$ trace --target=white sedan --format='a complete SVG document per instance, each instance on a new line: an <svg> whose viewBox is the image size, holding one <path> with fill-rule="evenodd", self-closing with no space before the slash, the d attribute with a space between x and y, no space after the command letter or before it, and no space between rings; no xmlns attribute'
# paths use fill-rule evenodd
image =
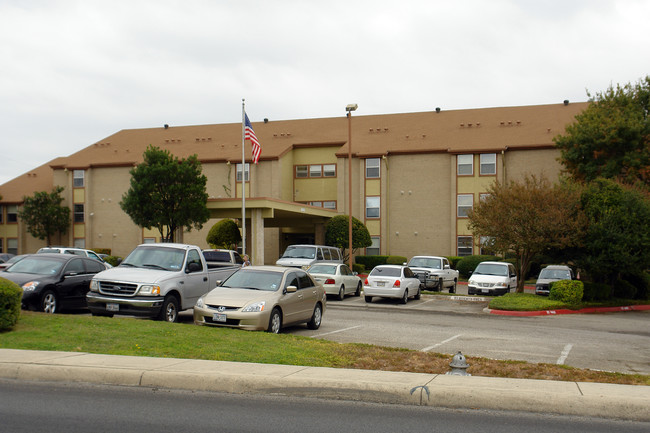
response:
<svg viewBox="0 0 650 433"><path fill-rule="evenodd" d="M372 297L398 298L402 304L406 304L410 296L417 300L420 299L420 280L415 276L410 268L406 266L392 265L379 265L374 268L365 280L364 291L365 301L368 303L372 302Z"/></svg>
<svg viewBox="0 0 650 433"><path fill-rule="evenodd" d="M312 265L307 271L318 283L322 284L327 295L337 295L339 300L343 300L346 294L353 294L356 296L360 296L362 286L362 282L355 272L351 271L349 267L345 264L328 263Z"/></svg>

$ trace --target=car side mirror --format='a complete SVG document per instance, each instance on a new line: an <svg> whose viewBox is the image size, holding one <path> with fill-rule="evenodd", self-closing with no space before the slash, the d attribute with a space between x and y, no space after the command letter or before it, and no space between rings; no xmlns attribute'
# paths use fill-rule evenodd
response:
<svg viewBox="0 0 650 433"><path fill-rule="evenodd" d="M450 269L450 265L447 264L443 266L443 269Z"/></svg>
<svg viewBox="0 0 650 433"><path fill-rule="evenodd" d="M202 270L202 266L198 263L196 262L193 262L189 263L186 269L186 273L190 273L197 272Z"/></svg>
<svg viewBox="0 0 650 433"><path fill-rule="evenodd" d="M405 262L404 261L403 266L407 266L407 263Z"/></svg>
<svg viewBox="0 0 650 433"><path fill-rule="evenodd" d="M297 292L298 289L297 286L294 286L290 285L292 286L287 286L286 290L285 288L285 293L293 293Z"/></svg>
<svg viewBox="0 0 650 433"><path fill-rule="evenodd" d="M69 277L76 276L79 274L76 272L69 271L71 272L66 272L64 275L64 277Z"/></svg>

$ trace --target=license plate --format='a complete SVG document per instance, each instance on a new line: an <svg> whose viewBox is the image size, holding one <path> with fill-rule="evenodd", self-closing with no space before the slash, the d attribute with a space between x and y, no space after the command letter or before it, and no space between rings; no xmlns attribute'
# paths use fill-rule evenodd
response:
<svg viewBox="0 0 650 433"><path fill-rule="evenodd" d="M481 289L482 293L487 293L491 292L487 289L482 289L482 291Z"/></svg>
<svg viewBox="0 0 650 433"><path fill-rule="evenodd" d="M227 318L226 314L224 313L214 313L213 316L213 321L218 322L226 322Z"/></svg>
<svg viewBox="0 0 650 433"><path fill-rule="evenodd" d="M377 281L377 283L376 283L378 287L383 287L385 286L385 282L381 281Z"/></svg>
<svg viewBox="0 0 650 433"><path fill-rule="evenodd" d="M113 303L107 303L106 306L106 310L109 311L115 312L119 311L119 304Z"/></svg>

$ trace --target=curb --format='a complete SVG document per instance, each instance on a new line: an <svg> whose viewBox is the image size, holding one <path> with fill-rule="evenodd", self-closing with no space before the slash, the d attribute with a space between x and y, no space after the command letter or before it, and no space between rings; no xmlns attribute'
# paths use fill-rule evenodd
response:
<svg viewBox="0 0 650 433"><path fill-rule="evenodd" d="M597 307L585 308L577 310L562 309L554 310L530 311L520 311L498 310L486 308L484 311L490 314L509 316L527 317L534 316L548 316L568 314L585 314L600 313L617 312L640 311L645 311L650 310L650 305L630 305L632 306L608 307Z"/></svg>
<svg viewBox="0 0 650 433"><path fill-rule="evenodd" d="M151 388L196 390L240 394L266 394L381 403L466 409L471 408L546 413L639 421L650 421L650 387L645 386L468 376L298 366L181 359L175 358L152 358L82 353L35 351L0 349L0 379L73 383L84 383Z"/></svg>

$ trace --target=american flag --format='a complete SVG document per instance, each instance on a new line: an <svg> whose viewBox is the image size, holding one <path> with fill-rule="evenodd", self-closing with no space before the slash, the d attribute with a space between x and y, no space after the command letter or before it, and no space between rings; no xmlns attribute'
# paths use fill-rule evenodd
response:
<svg viewBox="0 0 650 433"><path fill-rule="evenodd" d="M252 149L253 161L256 165L259 160L261 152L261 146L256 136L249 119L245 112L245 139L251 140L252 145Z"/></svg>

